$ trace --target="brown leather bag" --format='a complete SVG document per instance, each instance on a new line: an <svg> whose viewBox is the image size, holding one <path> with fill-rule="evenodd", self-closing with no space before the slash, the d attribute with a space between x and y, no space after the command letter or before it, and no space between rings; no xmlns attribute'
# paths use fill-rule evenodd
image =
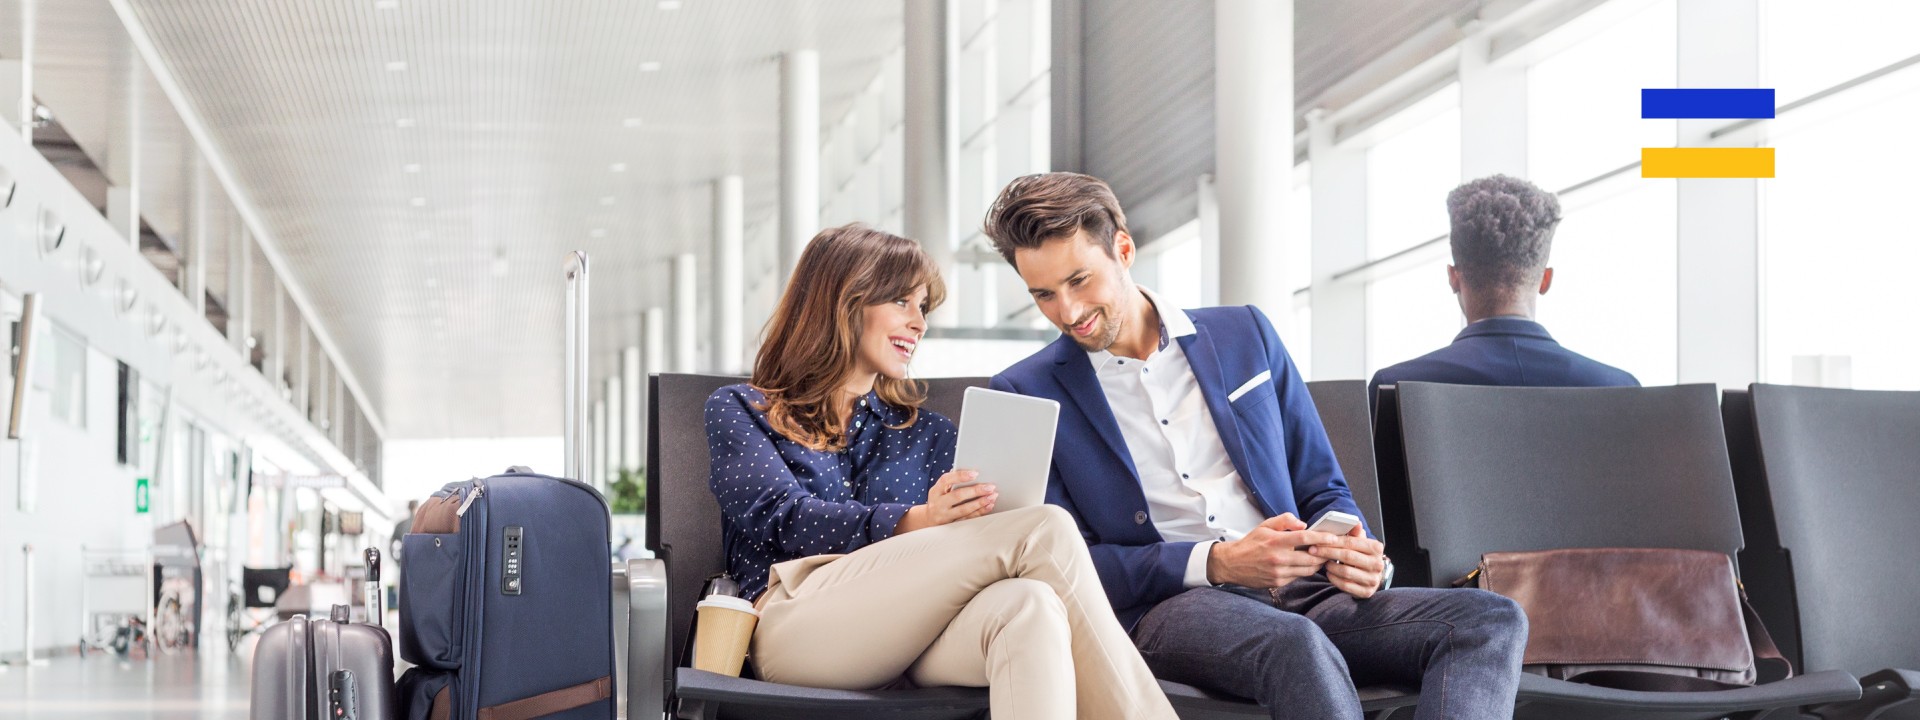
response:
<svg viewBox="0 0 1920 720"><path fill-rule="evenodd" d="M1484 555L1478 568L1455 585L1474 585L1516 600L1529 618L1530 634L1522 665L1525 671L1571 681L1630 690L1691 691L1738 687L1789 677L1793 671L1746 600L1728 556L1719 552L1671 549L1605 548L1491 553Z"/></svg>

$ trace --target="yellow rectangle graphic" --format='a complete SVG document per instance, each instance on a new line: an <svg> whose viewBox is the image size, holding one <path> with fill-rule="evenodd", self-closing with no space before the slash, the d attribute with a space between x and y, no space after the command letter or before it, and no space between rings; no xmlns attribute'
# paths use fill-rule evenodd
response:
<svg viewBox="0 0 1920 720"><path fill-rule="evenodd" d="M1642 178L1775 178L1775 148L1642 148Z"/></svg>

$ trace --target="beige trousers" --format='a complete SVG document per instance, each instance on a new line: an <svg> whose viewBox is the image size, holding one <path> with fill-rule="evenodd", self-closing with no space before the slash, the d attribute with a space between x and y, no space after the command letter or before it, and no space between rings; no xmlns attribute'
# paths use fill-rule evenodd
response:
<svg viewBox="0 0 1920 720"><path fill-rule="evenodd" d="M904 676L919 685L990 687L990 709L994 719L1174 719L1175 713L1110 607L1084 543L1071 517L1058 507L1044 506L1000 513L900 535L848 554L815 556L773 565L750 652L762 679L786 684L837 689L873 689Z"/></svg>

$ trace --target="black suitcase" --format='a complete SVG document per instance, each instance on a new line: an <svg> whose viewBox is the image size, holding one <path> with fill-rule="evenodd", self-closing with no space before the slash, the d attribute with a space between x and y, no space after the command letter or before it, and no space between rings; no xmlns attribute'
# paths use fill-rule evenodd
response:
<svg viewBox="0 0 1920 720"><path fill-rule="evenodd" d="M382 612L377 600L367 608L372 624L350 623L350 606L334 605L328 619L320 620L299 615L270 627L263 634L255 651L251 688L250 720L391 720L395 717L394 665L389 634L378 625ZM378 550L368 550L368 585L378 588Z"/></svg>

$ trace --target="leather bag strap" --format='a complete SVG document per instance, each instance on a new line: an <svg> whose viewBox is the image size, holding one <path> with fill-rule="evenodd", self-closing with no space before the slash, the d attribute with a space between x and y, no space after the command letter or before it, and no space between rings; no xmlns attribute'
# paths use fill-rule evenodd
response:
<svg viewBox="0 0 1920 720"><path fill-rule="evenodd" d="M566 711L610 698L612 694L612 680L610 676L604 676L589 682L494 706L480 709L477 720L529 720Z"/></svg>

